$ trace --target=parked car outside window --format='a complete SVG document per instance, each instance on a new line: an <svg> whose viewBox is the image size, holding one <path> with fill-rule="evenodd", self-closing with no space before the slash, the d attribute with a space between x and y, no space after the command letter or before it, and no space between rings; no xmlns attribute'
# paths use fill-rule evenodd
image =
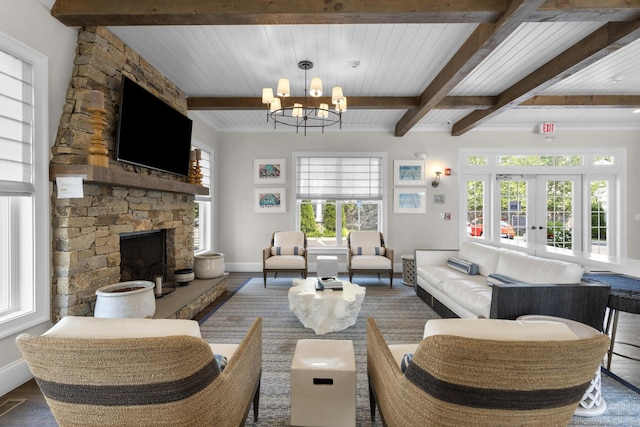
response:
<svg viewBox="0 0 640 427"><path fill-rule="evenodd" d="M483 235L483 217L478 217L480 218L476 218L470 222L467 228L469 235L478 237ZM515 236L515 232L513 227L504 220L500 220L500 233L501 237L506 238L513 239Z"/></svg>

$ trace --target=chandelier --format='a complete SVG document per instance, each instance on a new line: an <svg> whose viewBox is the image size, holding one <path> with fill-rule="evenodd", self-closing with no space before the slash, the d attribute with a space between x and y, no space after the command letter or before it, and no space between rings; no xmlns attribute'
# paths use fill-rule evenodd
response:
<svg viewBox="0 0 640 427"><path fill-rule="evenodd" d="M267 104L267 123L270 117L273 122L275 130L278 124L295 127L297 134L302 128L306 137L307 128L321 128L323 134L325 127L339 124L342 129L342 113L347 110L347 99L343 94L342 88L338 86L333 87L331 102L336 107L332 110L326 102L319 102L317 106L307 104L307 72L314 67L311 61L306 60L298 62L298 67L304 71L304 103L295 103L291 106L285 106L285 99L290 96L290 89L289 80L284 78L279 79L275 98L272 88L262 88L262 103ZM308 93L313 98L318 98L322 96L322 80L315 76L311 81Z"/></svg>

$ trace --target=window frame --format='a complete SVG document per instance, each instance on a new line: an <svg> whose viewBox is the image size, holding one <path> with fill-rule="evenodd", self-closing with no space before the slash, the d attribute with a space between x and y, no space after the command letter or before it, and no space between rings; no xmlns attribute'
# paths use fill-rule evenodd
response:
<svg viewBox="0 0 640 427"><path fill-rule="evenodd" d="M381 152L292 152L291 163L292 167L291 182L292 182L291 189L292 194L290 206L293 217L294 230L300 231L300 207L303 199L297 199L298 180L297 182L298 171L297 169L298 163L298 158L303 157L340 157L371 158L377 157L381 159L381 188L382 196L378 201L379 217L378 230L386 236L387 224L387 202L388 198L387 189L387 153ZM346 239L342 238L341 233L336 232L336 245L327 247L317 246L312 246L308 248L312 251L321 251L323 250L328 252L346 250ZM346 201L350 202L354 199L336 200L336 229L341 229L342 224L341 212L342 202ZM335 200L332 198L328 198L324 200Z"/></svg>
<svg viewBox="0 0 640 427"><path fill-rule="evenodd" d="M14 334L34 326L51 320L51 293L50 218L48 170L49 153L48 138L48 60L45 56L1 32L0 33L0 49L31 65L33 80L33 124L31 129L32 135L32 179L33 191L25 193L24 189L17 192L11 183L0 183L0 193L11 198L30 198L29 216L31 220L28 224L17 224L16 217L10 226L12 233L17 233L16 238L9 242L12 252L21 254L21 259L12 264L21 272L12 271L8 289L14 294L10 298L16 305L0 318L1 329L0 338ZM28 227L28 238L24 240L25 228Z"/></svg>
<svg viewBox="0 0 640 427"><path fill-rule="evenodd" d="M209 188L209 195L195 195L195 203L199 205L198 232L199 230L199 246L195 253L196 254L212 251L213 247L213 196L213 174L214 152L213 148L202 143L196 139L192 139L192 147L199 149L209 157L208 162L209 173L208 174L209 182L206 182L206 173L202 183Z"/></svg>
<svg viewBox="0 0 640 427"><path fill-rule="evenodd" d="M490 219L499 213L499 203L495 194L495 183L500 176L509 175L528 177L551 175L581 176L583 183L588 183L582 186L581 216L583 237L587 231L588 218L590 214L590 197L586 197L590 181L594 179L606 180L613 186L610 192L612 196L608 219L609 231L611 238L609 250L612 256L626 257L626 235L619 230L624 222L622 213L626 211L626 199L614 196L625 193L625 182L627 174L625 158L628 151L623 147L555 148L536 149L524 148L483 148L481 155L475 148L460 148L458 154L461 177L459 181L459 204L461 211L466 213L466 184L468 180L485 181L485 197L488 198L490 212L485 207L485 214ZM578 166L499 166L497 160L498 156L537 156L560 156L569 154L583 157L583 164ZM469 237L466 232L466 215L461 215L460 234L460 241L479 238ZM614 158L614 164L596 164L595 159L604 153ZM590 239L582 238L581 247L572 249L573 252L591 253L588 246ZM468 158L486 157L486 163L478 165L469 165ZM493 239L492 243L510 245L498 239Z"/></svg>

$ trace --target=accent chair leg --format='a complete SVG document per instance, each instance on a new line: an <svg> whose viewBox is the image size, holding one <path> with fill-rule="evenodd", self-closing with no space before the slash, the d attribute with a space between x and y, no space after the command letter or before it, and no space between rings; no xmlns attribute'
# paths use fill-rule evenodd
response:
<svg viewBox="0 0 640 427"><path fill-rule="evenodd" d="M253 404L252 402L253 407L254 423L258 421L259 404L260 390L260 386L261 380L259 380L258 385L256 391L254 395Z"/></svg>
<svg viewBox="0 0 640 427"><path fill-rule="evenodd" d="M349 282L353 282L353 274L354 274L351 270L349 273Z"/></svg>
<svg viewBox="0 0 640 427"><path fill-rule="evenodd" d="M391 270L390 275L390 288L392 288L393 284L393 270Z"/></svg>
<svg viewBox="0 0 640 427"><path fill-rule="evenodd" d="M370 407L371 421L374 422L375 420L375 411L376 403L375 398L371 384L370 379L371 378L368 378L369 398L370 403Z"/></svg>
<svg viewBox="0 0 640 427"><path fill-rule="evenodd" d="M267 276L267 272L265 271L263 271L264 283L264 288L266 288Z"/></svg>

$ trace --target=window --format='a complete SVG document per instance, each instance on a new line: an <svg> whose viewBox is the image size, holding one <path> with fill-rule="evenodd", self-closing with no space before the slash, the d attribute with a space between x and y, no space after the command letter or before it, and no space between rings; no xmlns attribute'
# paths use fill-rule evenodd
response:
<svg viewBox="0 0 640 427"><path fill-rule="evenodd" d="M194 210L194 251L199 252L208 251L212 249L212 198L213 186L211 168L213 155L210 148L196 142L194 146L201 150L201 157L200 164L202 176L202 186L209 188L209 195L196 195Z"/></svg>
<svg viewBox="0 0 640 427"><path fill-rule="evenodd" d="M604 149L593 148L589 149L575 149L576 153L564 153L559 150L546 150L545 154L498 149L488 149L482 157L471 149L461 149L462 175L460 201L466 212L465 224L461 224L460 228L466 227L466 236L526 247L540 245L572 251L581 251L616 256L624 256L620 252L620 233L616 214L621 208L615 200L616 187L625 173L624 166L616 163L616 159L624 158L624 149L608 148Z"/></svg>
<svg viewBox="0 0 640 427"><path fill-rule="evenodd" d="M0 320L3 337L49 319L50 312L49 239L48 175L47 116L47 63L46 58L0 33Z"/></svg>
<svg viewBox="0 0 640 427"><path fill-rule="evenodd" d="M295 177L295 197L297 217L297 229L306 232L309 247L346 247L346 237L351 230L371 230L382 231L384 170L384 155L375 153L344 154L339 156L330 156L325 153L314 155L294 153Z"/></svg>

